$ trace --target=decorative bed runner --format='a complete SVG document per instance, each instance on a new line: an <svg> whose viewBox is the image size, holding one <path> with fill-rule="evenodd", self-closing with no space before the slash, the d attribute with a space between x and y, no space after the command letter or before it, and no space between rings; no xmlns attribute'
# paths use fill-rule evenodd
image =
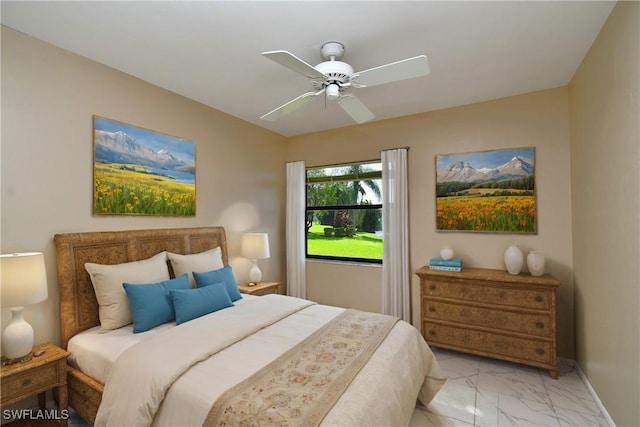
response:
<svg viewBox="0 0 640 427"><path fill-rule="evenodd" d="M275 425L300 426L314 426L320 423L398 320L394 317L348 309L304 340L250 377L223 393L212 406L203 426Z"/></svg>

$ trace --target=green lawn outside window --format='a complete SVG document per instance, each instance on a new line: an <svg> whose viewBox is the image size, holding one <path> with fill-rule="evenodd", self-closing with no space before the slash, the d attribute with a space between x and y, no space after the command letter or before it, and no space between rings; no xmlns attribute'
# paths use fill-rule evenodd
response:
<svg viewBox="0 0 640 427"><path fill-rule="evenodd" d="M308 246L307 251L309 255L319 255L339 257L376 259L382 259L383 245L382 236L377 236L373 233L359 232L353 237L325 237L324 229L327 227L319 224L314 224L309 230L307 238L307 242Z"/></svg>

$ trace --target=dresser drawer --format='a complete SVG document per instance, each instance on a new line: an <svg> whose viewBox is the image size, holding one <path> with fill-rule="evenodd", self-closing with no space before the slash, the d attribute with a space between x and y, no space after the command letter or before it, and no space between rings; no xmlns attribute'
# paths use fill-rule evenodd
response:
<svg viewBox="0 0 640 427"><path fill-rule="evenodd" d="M543 337L551 337L552 331L549 313L516 312L503 309L497 309L467 305L439 300L434 300L425 297L423 301L423 319L436 320L443 320L451 322L484 327L499 330L515 332Z"/></svg>
<svg viewBox="0 0 640 427"><path fill-rule="evenodd" d="M23 373L15 375L2 381L1 388L3 400L11 398L18 395L26 395L35 393L41 390L50 388L52 384L58 384L60 376L59 369L59 365L57 362L48 364L38 369L26 371Z"/></svg>
<svg viewBox="0 0 640 427"><path fill-rule="evenodd" d="M501 356L508 360L513 360L534 362L546 365L555 365L552 346L550 342L527 339L471 329L453 327L425 321L423 325L424 336L429 344L436 347L440 344L444 347L460 350L469 351L489 356Z"/></svg>
<svg viewBox="0 0 640 427"><path fill-rule="evenodd" d="M511 288L503 286L494 286L490 283L484 283L480 281L471 283L439 281L431 279L423 280L422 287L422 294L429 297L456 299L465 301L487 303L499 305L514 306L544 310L548 310L551 306L552 295L551 291L542 289L523 289Z"/></svg>

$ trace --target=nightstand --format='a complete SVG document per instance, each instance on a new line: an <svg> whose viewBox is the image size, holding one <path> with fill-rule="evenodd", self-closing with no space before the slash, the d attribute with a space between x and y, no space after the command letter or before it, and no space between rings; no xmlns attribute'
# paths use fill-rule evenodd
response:
<svg viewBox="0 0 640 427"><path fill-rule="evenodd" d="M2 366L0 372L1 388L0 403L3 408L7 405L17 402L34 395L38 393L38 401L40 409L46 409L46 397L45 392L50 389L57 388L59 407L59 413L60 421L63 426L67 426L68 406L67 381L67 373L66 369L68 352L50 343L34 346L34 354L44 353L38 356L34 356L30 361Z"/></svg>
<svg viewBox="0 0 640 427"><path fill-rule="evenodd" d="M284 286L279 282L264 282L260 282L253 286L249 286L248 284L241 284L238 286L241 293L242 293L260 296L260 295L273 294L285 294Z"/></svg>

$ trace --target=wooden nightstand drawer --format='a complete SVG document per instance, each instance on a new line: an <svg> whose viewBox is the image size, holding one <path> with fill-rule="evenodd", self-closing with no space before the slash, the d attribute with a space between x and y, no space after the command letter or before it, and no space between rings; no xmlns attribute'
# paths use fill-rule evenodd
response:
<svg viewBox="0 0 640 427"><path fill-rule="evenodd" d="M270 294L284 294L284 288L280 282L260 282L255 285L251 286L248 284L241 284L238 286L241 293L249 294L259 296Z"/></svg>
<svg viewBox="0 0 640 427"><path fill-rule="evenodd" d="M50 343L44 343L33 348L33 353L38 355L25 362L3 365L0 371L1 390L0 402L3 407L27 398L38 393L39 406L41 410L46 409L45 391L56 388L61 413L59 420L64 427L68 424L65 416L68 405L67 380L67 362L68 352Z"/></svg>
<svg viewBox="0 0 640 427"><path fill-rule="evenodd" d="M254 291L250 292L252 296L253 295L260 296L270 294L277 294L277 286L270 286L272 287L267 287L259 289L257 289Z"/></svg>
<svg viewBox="0 0 640 427"><path fill-rule="evenodd" d="M10 399L16 396L27 394L32 394L50 388L50 384L56 384L60 376L59 367L58 363L54 362L46 365L36 370L27 371L2 381L1 387L3 399Z"/></svg>

